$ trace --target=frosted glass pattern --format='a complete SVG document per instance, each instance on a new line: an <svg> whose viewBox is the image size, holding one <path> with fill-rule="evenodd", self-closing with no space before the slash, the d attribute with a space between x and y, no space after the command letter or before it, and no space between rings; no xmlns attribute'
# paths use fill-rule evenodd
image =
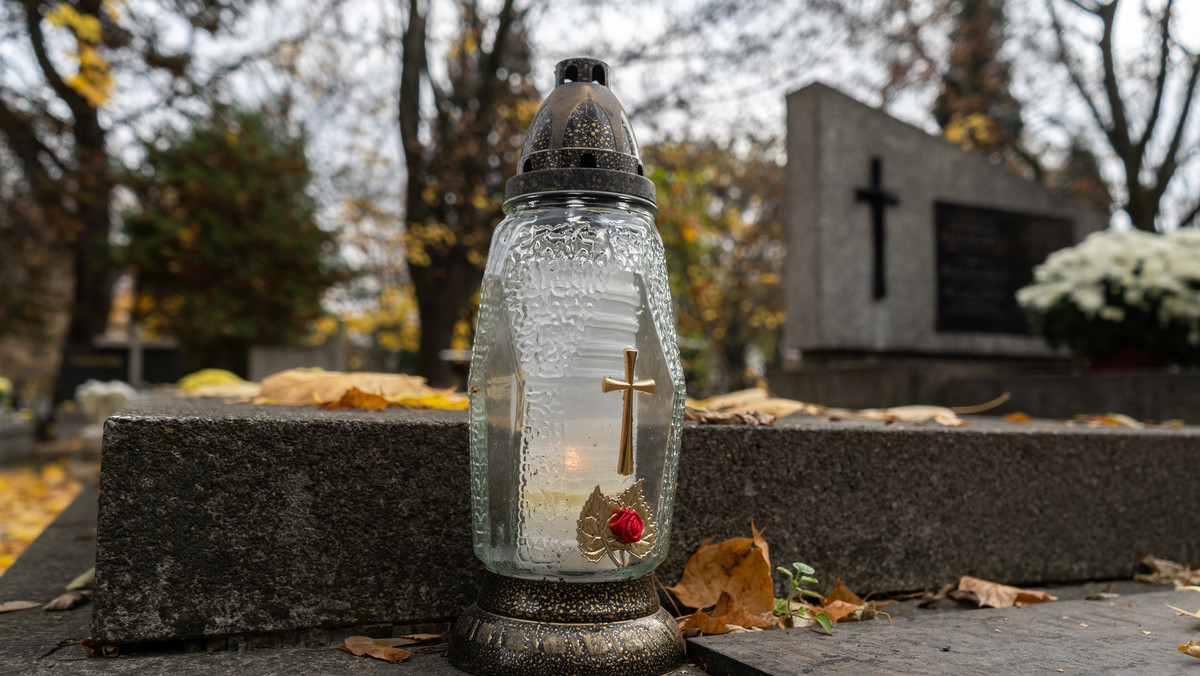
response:
<svg viewBox="0 0 1200 676"><path fill-rule="evenodd" d="M613 197L543 196L514 205L494 235L485 276L469 382L474 542L476 555L494 572L521 577L589 581L634 577L649 573L665 555L670 531L685 393L662 245L649 208ZM596 486L612 497L639 480L660 532L652 554L619 570L607 557L593 564L580 554L575 530L585 500ZM624 378L624 349L637 349L635 379L656 381L655 394L634 393L634 474L628 477L617 474L623 395L600 390L603 377Z"/></svg>

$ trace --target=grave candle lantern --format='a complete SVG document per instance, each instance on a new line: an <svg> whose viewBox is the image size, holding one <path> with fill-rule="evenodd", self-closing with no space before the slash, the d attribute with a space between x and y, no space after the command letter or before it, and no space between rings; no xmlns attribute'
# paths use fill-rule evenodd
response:
<svg viewBox="0 0 1200 676"><path fill-rule="evenodd" d="M609 65L595 59L575 58L556 65L556 86L534 118L521 153L517 174L506 186L505 218L495 231L485 273L469 383L473 549L489 571L477 603L464 612L452 630L450 659L473 673L663 673L683 660L684 644L673 619L660 605L650 574L665 556L670 532L685 394L661 239L655 228L655 190L644 173L628 118L611 90Z"/></svg>

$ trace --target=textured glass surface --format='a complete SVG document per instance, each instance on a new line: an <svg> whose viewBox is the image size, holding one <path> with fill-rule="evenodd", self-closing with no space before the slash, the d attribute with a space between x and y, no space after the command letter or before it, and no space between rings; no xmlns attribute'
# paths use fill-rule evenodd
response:
<svg viewBox="0 0 1200 676"><path fill-rule="evenodd" d="M494 572L522 577L592 581L640 576L652 570L665 554L669 540L685 393L662 246L650 209L614 197L558 196L518 202L496 230L486 268L469 382L474 544L476 555ZM595 487L614 497L638 480L659 530L654 551L620 569L607 557L593 564L581 555L577 542L577 523L585 500ZM634 393L634 474L628 477L617 474L624 395L601 391L604 376L624 380L624 349L637 349L635 380L654 379L654 394Z"/></svg>

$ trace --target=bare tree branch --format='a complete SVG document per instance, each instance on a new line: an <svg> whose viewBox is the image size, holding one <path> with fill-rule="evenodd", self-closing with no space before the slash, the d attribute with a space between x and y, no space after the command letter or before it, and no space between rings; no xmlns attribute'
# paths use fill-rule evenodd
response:
<svg viewBox="0 0 1200 676"><path fill-rule="evenodd" d="M27 0L24 4L25 10L26 25L37 62L44 76L56 94L66 102L73 112L90 106L86 99L67 84L53 65L46 51L45 38L41 28L41 15L39 9L39 2Z"/></svg>
<svg viewBox="0 0 1200 676"><path fill-rule="evenodd" d="M1081 0L1066 0L1071 4L1084 11L1098 15L1102 9L1102 5L1095 3L1086 3Z"/></svg>
<svg viewBox="0 0 1200 676"><path fill-rule="evenodd" d="M1192 223L1200 217L1200 200L1199 198L1189 211L1178 221L1178 227L1186 227L1190 226L1195 227L1200 227L1200 222Z"/></svg>
<svg viewBox="0 0 1200 676"><path fill-rule="evenodd" d="M44 152L57 163L58 159L38 140L31 121L28 116L9 107L4 100L0 98L0 131L7 139L7 145L20 160L23 171L35 188L42 188L52 185L52 181L46 168L38 156Z"/></svg>
<svg viewBox="0 0 1200 676"><path fill-rule="evenodd" d="M1154 99L1142 135L1136 145L1136 152L1140 155L1144 155L1145 150L1154 134L1157 124L1165 91L1168 71L1171 41L1170 28L1170 19L1173 0L1168 0L1159 23L1160 29L1160 36L1158 70L1155 79L1155 90Z"/></svg>
<svg viewBox="0 0 1200 676"><path fill-rule="evenodd" d="M402 36L401 67L401 76L399 92L399 124L410 192L419 184L418 175L422 162L422 149L418 136L420 120L420 89L422 73L426 71L426 17L421 11L420 0L410 0L408 23Z"/></svg>
<svg viewBox="0 0 1200 676"><path fill-rule="evenodd" d="M1067 46L1065 36L1065 28L1061 21L1055 8L1055 3L1051 0L1048 5L1052 23L1052 28L1056 38L1060 60L1063 64L1073 85L1088 108L1094 120L1101 129L1107 131L1110 125L1109 121L1105 119L1083 81L1079 66Z"/></svg>
<svg viewBox="0 0 1200 676"><path fill-rule="evenodd" d="M1103 87L1108 100L1113 123L1106 130L1117 153L1129 164L1129 158L1134 160L1133 166L1126 168L1136 177L1140 172L1141 158L1131 158L1129 151L1132 146L1129 133L1129 122L1116 73L1113 40L1118 0L1114 1L1100 8L1099 15L1103 22L1103 30L1099 45L1101 52L1103 67Z"/></svg>
<svg viewBox="0 0 1200 676"><path fill-rule="evenodd" d="M1200 80L1200 54L1191 56L1191 70L1189 75L1182 106L1166 156L1156 173L1156 182L1152 194L1156 203L1161 198L1179 166L1179 152L1188 124L1193 103L1196 97L1197 85Z"/></svg>
<svg viewBox="0 0 1200 676"><path fill-rule="evenodd" d="M499 21L495 39L491 51L483 54L480 66L480 89L478 97L480 111L488 111L494 102L498 91L502 84L498 80L498 71L503 60L507 43L511 36L512 25L517 16L513 0L505 0L503 5L498 15Z"/></svg>

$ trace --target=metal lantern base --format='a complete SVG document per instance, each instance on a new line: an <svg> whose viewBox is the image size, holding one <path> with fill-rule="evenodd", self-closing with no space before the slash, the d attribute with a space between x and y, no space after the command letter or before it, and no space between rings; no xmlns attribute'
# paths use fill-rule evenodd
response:
<svg viewBox="0 0 1200 676"><path fill-rule="evenodd" d="M579 583L530 580L505 577L489 572L478 600L459 617L452 630L448 657L455 666L481 676L519 674L597 674L657 675L676 669L685 659L685 644L674 618L661 607L651 577L619 582Z"/></svg>

